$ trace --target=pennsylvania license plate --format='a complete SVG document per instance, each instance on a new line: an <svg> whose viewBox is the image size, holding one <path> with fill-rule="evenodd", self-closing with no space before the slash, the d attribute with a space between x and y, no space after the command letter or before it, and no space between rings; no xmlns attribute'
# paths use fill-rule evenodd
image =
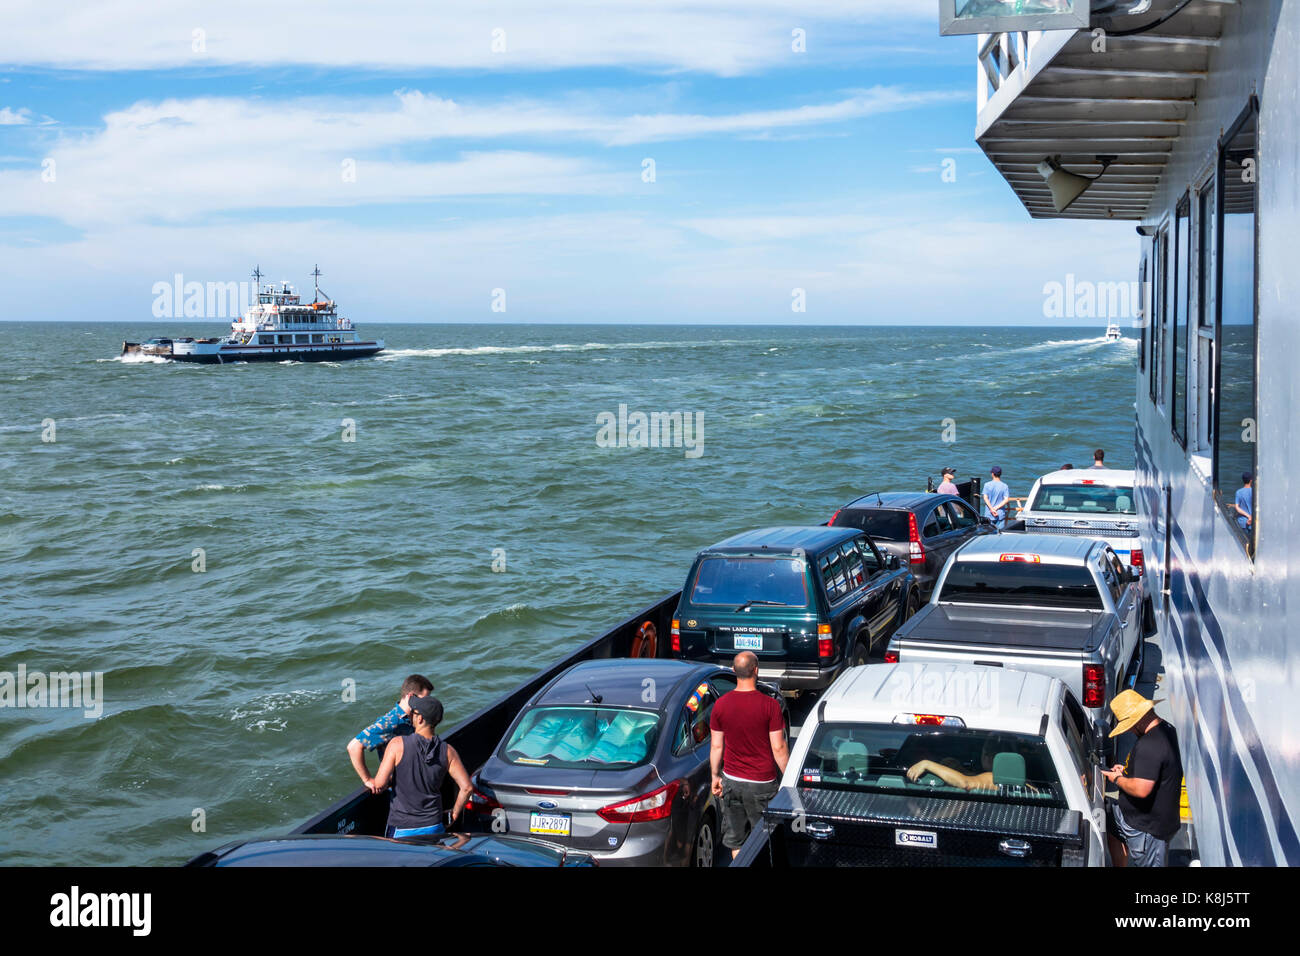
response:
<svg viewBox="0 0 1300 956"><path fill-rule="evenodd" d="M737 650L761 650L763 647L763 640L761 635L743 634L736 634L734 637L734 648Z"/></svg>
<svg viewBox="0 0 1300 956"><path fill-rule="evenodd" d="M571 816L567 814L560 814L542 813L534 811L531 815L529 833L568 837L571 833Z"/></svg>

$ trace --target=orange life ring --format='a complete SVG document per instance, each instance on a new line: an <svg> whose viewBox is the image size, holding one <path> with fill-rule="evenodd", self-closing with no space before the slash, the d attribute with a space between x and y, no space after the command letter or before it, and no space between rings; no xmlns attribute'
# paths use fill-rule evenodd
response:
<svg viewBox="0 0 1300 956"><path fill-rule="evenodd" d="M635 658L653 658L657 656L657 629L652 621L646 620L639 628L631 646L630 657Z"/></svg>

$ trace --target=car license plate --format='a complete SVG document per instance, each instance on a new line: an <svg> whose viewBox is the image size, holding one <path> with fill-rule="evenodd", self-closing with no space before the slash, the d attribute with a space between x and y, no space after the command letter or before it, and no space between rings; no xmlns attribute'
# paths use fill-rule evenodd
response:
<svg viewBox="0 0 1300 956"><path fill-rule="evenodd" d="M531 815L529 833L568 837L571 833L571 816L567 814L559 814L541 813L533 811Z"/></svg>
<svg viewBox="0 0 1300 956"><path fill-rule="evenodd" d="M763 640L761 635L747 634L736 634L734 637L734 648L737 650L761 650L763 646Z"/></svg>

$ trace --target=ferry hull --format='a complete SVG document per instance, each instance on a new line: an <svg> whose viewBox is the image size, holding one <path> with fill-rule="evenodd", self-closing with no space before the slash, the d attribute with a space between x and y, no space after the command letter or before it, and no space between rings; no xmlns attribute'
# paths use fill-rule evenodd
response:
<svg viewBox="0 0 1300 956"><path fill-rule="evenodd" d="M236 362L333 362L370 357L382 351L383 345L359 345L354 348L329 348L305 350L288 348L262 349L238 349L224 350L218 353L174 354L163 356L173 361L203 364L226 364Z"/></svg>

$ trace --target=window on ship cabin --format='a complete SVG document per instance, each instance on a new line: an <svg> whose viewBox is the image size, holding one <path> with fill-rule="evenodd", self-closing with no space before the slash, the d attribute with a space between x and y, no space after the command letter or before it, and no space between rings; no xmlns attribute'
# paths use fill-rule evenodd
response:
<svg viewBox="0 0 1300 956"><path fill-rule="evenodd" d="M1213 274L1216 252L1214 243L1217 202L1217 177L1212 175L1201 187L1197 195L1196 251L1197 273L1196 283L1197 297L1195 311L1197 319L1194 337L1196 352L1196 372L1195 405L1197 409L1194 448L1205 454L1212 449L1214 429L1214 346Z"/></svg>
<svg viewBox="0 0 1300 956"><path fill-rule="evenodd" d="M1151 319L1149 303L1149 290L1148 286L1149 258L1148 253L1144 250L1139 267L1138 308L1141 320L1141 333L1139 355L1139 372L1144 372L1147 364L1148 335Z"/></svg>
<svg viewBox="0 0 1300 956"><path fill-rule="evenodd" d="M1152 355L1149 370L1149 393L1152 401L1158 406L1164 405L1163 375L1165 347L1165 317L1167 296L1166 292L1167 278L1168 228L1164 227L1157 235L1155 245L1155 261L1152 303L1153 310L1152 325Z"/></svg>
<svg viewBox="0 0 1300 956"><path fill-rule="evenodd" d="M1257 430L1257 198L1257 101L1253 101L1220 143L1219 172L1217 319L1217 410L1214 440L1214 485L1219 506L1249 555L1253 556L1257 532L1257 521L1248 530L1239 527L1234 504L1243 473L1255 475L1258 461ZM1253 488L1252 515L1258 515L1258 487Z"/></svg>
<svg viewBox="0 0 1300 956"><path fill-rule="evenodd" d="M1170 353L1172 384L1170 410L1171 428L1175 438L1185 449L1187 442L1188 320L1191 262L1191 198L1185 194L1176 207L1174 231L1174 266L1172 280L1171 338L1172 342Z"/></svg>

